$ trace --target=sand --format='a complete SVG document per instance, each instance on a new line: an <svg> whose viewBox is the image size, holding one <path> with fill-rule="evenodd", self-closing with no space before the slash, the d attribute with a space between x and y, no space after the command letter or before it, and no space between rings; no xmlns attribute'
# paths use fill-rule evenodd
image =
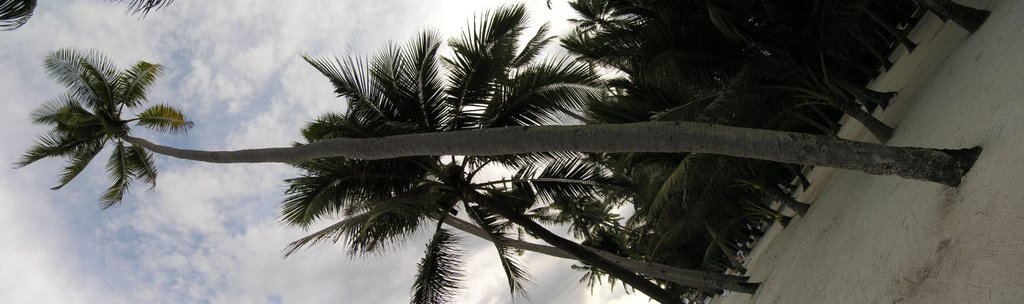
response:
<svg viewBox="0 0 1024 304"><path fill-rule="evenodd" d="M982 146L984 151L959 188L843 170L815 170L811 187L798 198L813 205L807 215L792 222L784 231L775 226L751 254L748 275L764 284L755 295L730 294L715 301L725 303L1024 303L1024 17L1024 1L1017 0L957 1L993 11L989 19L977 32L969 35L954 24L927 20L911 35L920 45L912 54L898 54L897 66L876 80L871 87L900 91L891 108L877 115L897 129L889 145L952 148ZM851 123L842 136L864 140L866 134Z"/></svg>

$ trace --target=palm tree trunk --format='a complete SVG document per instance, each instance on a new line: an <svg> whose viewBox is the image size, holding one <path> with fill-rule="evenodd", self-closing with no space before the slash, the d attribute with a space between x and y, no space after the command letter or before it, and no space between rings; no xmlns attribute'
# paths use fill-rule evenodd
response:
<svg viewBox="0 0 1024 304"><path fill-rule="evenodd" d="M661 264L631 259L596 249L584 246L587 249L615 264L634 272L651 277L661 279L690 287L715 290L724 290L752 294L756 289L756 283L747 283L748 278L743 276L736 276L707 271L677 268ZM501 243L511 247L555 257L576 260L575 256L559 248L508 238L501 238ZM489 241L494 241L486 231L475 225L459 218L449 216L444 218L444 223L459 230Z"/></svg>
<svg viewBox="0 0 1024 304"><path fill-rule="evenodd" d="M889 105L889 101L897 93L893 92L880 92L870 89L863 85L859 85L852 82L841 77L833 76L832 79L841 89L847 91L866 105L869 103L874 104L885 110Z"/></svg>
<svg viewBox="0 0 1024 304"><path fill-rule="evenodd" d="M143 139L121 134L124 140L160 154L183 159L220 163L244 163L267 162L297 163L318 158L341 157L364 159L382 159L421 155L453 155L482 156L557 151L571 151L605 153L644 152L683 152L715 154L780 162L855 170L877 175L896 175L904 178L928 181L954 186L959 184L961 178L970 168L980 152L980 148L949 150L908 147L894 147L807 134L743 128L681 121L618 124L562 126L515 127L446 132L423 133L375 138L341 138L321 141L300 146L230 151L204 151L181 149L158 145Z"/></svg>
<svg viewBox="0 0 1024 304"><path fill-rule="evenodd" d="M482 202L478 199L476 203L484 203L483 206L522 228L546 242L570 254L577 260L597 268L657 301L664 304L671 303L684 303L681 299L647 279L610 261L579 244L556 235L524 215L500 203Z"/></svg>
<svg viewBox="0 0 1024 304"><path fill-rule="evenodd" d="M874 136L881 142L884 143L888 141L892 137L893 129L864 110L854 102L842 101L833 101L828 103L860 123Z"/></svg>
<svg viewBox="0 0 1024 304"><path fill-rule="evenodd" d="M959 25L969 32L973 33L982 25L990 14L990 11L981 10L961 5L949 0L919 0L920 4L933 12L943 20L951 20Z"/></svg>
<svg viewBox="0 0 1024 304"><path fill-rule="evenodd" d="M730 262L730 266L735 269L744 274L748 270L739 261L735 260L736 251L732 248L736 246L729 246L727 241L720 240L716 241L714 240L718 239L718 234L709 226L705 228L710 234L713 241L719 248L725 256L728 261Z"/></svg>
<svg viewBox="0 0 1024 304"><path fill-rule="evenodd" d="M762 193L763 193L769 198L773 200L778 201L784 206L794 210L799 216L805 216L810 207L810 205L799 201L791 195L784 192L773 185L766 183L759 186Z"/></svg>

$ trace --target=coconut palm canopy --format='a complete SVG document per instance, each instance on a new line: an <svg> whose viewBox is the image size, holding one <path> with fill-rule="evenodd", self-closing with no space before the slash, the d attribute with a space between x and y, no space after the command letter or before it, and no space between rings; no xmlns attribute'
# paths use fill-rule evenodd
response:
<svg viewBox="0 0 1024 304"><path fill-rule="evenodd" d="M136 145L124 142L118 135L131 133L130 124L162 132L183 133L194 125L181 112L172 106L160 104L142 108L146 100L146 92L161 71L161 65L141 61L124 70L117 70L105 56L94 51L86 52L67 49L62 49L49 54L44 61L46 72L51 78L67 87L67 93L43 105L31 113L31 118L34 123L51 127L46 135L41 136L16 163L16 167L23 167L45 158L64 158L67 163L54 190L60 189L76 178L103 149L109 143L113 148L106 165L106 170L113 184L102 194L101 203L103 208L109 208L121 202L133 181L139 179L155 187L157 172L151 153ZM130 119L122 118L131 115Z"/></svg>
<svg viewBox="0 0 1024 304"><path fill-rule="evenodd" d="M303 176L288 180L289 188L282 210L284 222L305 227L327 217L342 218L339 222L291 244L289 252L310 244L343 240L353 254L359 255L388 249L426 226L435 227L414 286L413 303L437 303L450 301L453 294L460 292L462 273L456 238L440 224L446 217L463 214L492 237L512 294L525 296L532 281L513 249L501 240L517 230L536 233L530 226L521 226L499 210L505 208L521 214L539 207L548 210L541 219L549 223L571 218L570 208L552 209L546 205L600 194L600 185L610 182L601 168L571 153L536 153L520 155L451 157L429 156L376 160L326 159L299 164ZM349 103L345 111L323 115L302 131L307 142L314 142L336 138L369 138L405 134L566 123L566 116L580 110L585 103L601 97L596 75L585 65L564 58L538 59L541 50L555 38L548 35L548 25L542 26L534 33L524 33L527 24L525 6L507 6L479 15L464 33L448 43L454 54L440 58L437 53L442 41L435 33L425 32L403 46L391 46L366 59L306 58L333 83L336 93ZM478 178L479 172L497 169L517 171L504 180L493 181ZM605 224L618 224L610 214Z"/></svg>

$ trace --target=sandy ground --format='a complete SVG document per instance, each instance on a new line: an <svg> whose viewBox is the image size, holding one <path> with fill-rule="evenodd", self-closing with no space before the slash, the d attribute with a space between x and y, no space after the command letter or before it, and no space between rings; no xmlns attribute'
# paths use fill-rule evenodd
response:
<svg viewBox="0 0 1024 304"><path fill-rule="evenodd" d="M838 170L818 174L814 186L799 198L813 204L807 216L794 220L787 230L775 231L757 247L748 266L753 280L765 282L755 295L732 294L718 301L725 303L1024 303L1024 147L1024 13L1024 1L1016 0L962 2L991 10L992 15L980 30L970 36L951 23L923 26L914 39L922 44L913 54L904 54L894 69L874 82L874 87L900 91L891 108L879 116L896 127L895 135L888 145L948 148L982 146L984 151L959 188L953 188L931 183ZM856 130L846 136L864 138Z"/></svg>

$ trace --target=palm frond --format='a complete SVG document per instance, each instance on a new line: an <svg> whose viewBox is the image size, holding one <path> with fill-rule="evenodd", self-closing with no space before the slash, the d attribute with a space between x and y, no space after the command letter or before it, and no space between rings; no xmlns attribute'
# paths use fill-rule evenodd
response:
<svg viewBox="0 0 1024 304"><path fill-rule="evenodd" d="M452 109L445 102L445 93L443 81L440 74L440 61L437 53L441 43L441 39L438 33L434 31L423 31L403 49L402 55L407 66L405 69L413 73L412 78L415 97L418 102L423 122L423 130L441 131L443 126L448 124L451 118L450 113Z"/></svg>
<svg viewBox="0 0 1024 304"><path fill-rule="evenodd" d="M504 244L502 241L506 236L502 226L499 222L499 217L495 214L490 213L476 206L464 204L465 209L470 218L490 235L507 278L511 294L516 297L526 300L529 298L528 290L533 284L532 279L513 249Z"/></svg>
<svg viewBox="0 0 1024 304"><path fill-rule="evenodd" d="M317 244L334 243L344 238L349 252L352 256L376 252L382 249L388 249L400 242L417 230L426 213L423 198L417 195L400 195L384 201L361 213L351 215L335 224L304 237L289 244L284 251L285 257L290 255L302 248Z"/></svg>
<svg viewBox="0 0 1024 304"><path fill-rule="evenodd" d="M115 83L116 96L119 99L114 102L127 106L129 108L134 108L146 100L146 89L155 82L156 77L161 73L162 66L158 64L154 64L142 61L139 61L129 68L119 73L116 78Z"/></svg>
<svg viewBox="0 0 1024 304"><path fill-rule="evenodd" d="M428 244L424 256L418 264L418 271L412 287L413 295L410 303L417 304L440 304L450 302L459 292L464 274L460 269L462 264L462 253L456 248L459 239L446 230L439 227Z"/></svg>
<svg viewBox="0 0 1024 304"><path fill-rule="evenodd" d="M58 185L50 189L52 190L57 190L63 187L81 173L93 159L102 149L105 142L106 141L97 139L85 143L81 146L76 148L68 158L69 165L63 169Z"/></svg>
<svg viewBox="0 0 1024 304"><path fill-rule="evenodd" d="M156 186L157 171L155 165L152 154L140 146L132 144L128 150L126 155L128 168L129 172L133 175L142 179L142 181L150 184L152 188Z"/></svg>
<svg viewBox="0 0 1024 304"><path fill-rule="evenodd" d="M369 71L366 61L358 58L350 57L343 60L336 58L332 60L327 58L316 58L309 56L302 57L329 80L335 88L335 93L340 97L348 98L349 104L349 110L362 109L372 111L371 113L388 120L394 120L393 111L382 107L389 103L379 89L375 86L371 75L368 75Z"/></svg>
<svg viewBox="0 0 1024 304"><path fill-rule="evenodd" d="M319 219L343 213L361 212L374 206L366 206L366 202L380 202L400 194L412 195L413 186L423 182L423 168L409 163L415 159L378 160L374 161L339 159L314 160L297 166L303 170L300 177L285 180L289 187L285 193L286 197L280 208L281 220L288 224L307 227Z"/></svg>
<svg viewBox="0 0 1024 304"><path fill-rule="evenodd" d="M569 230L574 237L582 239L592 239L596 237L598 232L610 229L619 229L618 221L622 218L615 210L616 205L590 197L580 197L565 195L554 198L551 205L533 210L530 212L546 213L553 223L569 224Z"/></svg>
<svg viewBox="0 0 1024 304"><path fill-rule="evenodd" d="M563 118L560 114L578 111L587 103L601 97L602 92L597 87L597 75L588 67L565 57L524 68L508 81L503 81L501 90L494 93L495 97L489 102L481 116L481 127L492 127L555 124Z"/></svg>
<svg viewBox="0 0 1024 304"><path fill-rule="evenodd" d="M7 31L16 29L25 24L31 17L37 4L37 0L0 0L0 31Z"/></svg>
<svg viewBox="0 0 1024 304"><path fill-rule="evenodd" d="M479 114L474 112L488 103L491 99L496 79L501 78L508 72L508 68L515 57L517 42L523 31L527 17L525 6L521 4L513 6L504 6L476 17L468 30L459 37L450 40L449 45L453 50L453 56L444 59L449 68L448 81L449 104L456 113L449 130L455 130L476 127L475 119Z"/></svg>
<svg viewBox="0 0 1024 304"><path fill-rule="evenodd" d="M73 95L63 95L44 104L30 113L30 118L34 124L49 125L60 130L69 130L90 125L101 125L101 123L94 114L83 108Z"/></svg>
<svg viewBox="0 0 1024 304"><path fill-rule="evenodd" d="M80 101L96 110L105 109L113 109L114 104L112 83L116 76L115 68L104 55L96 51L82 51L71 49L60 49L47 55L44 59L44 68L49 76L53 79L69 88L69 92Z"/></svg>
<svg viewBox="0 0 1024 304"><path fill-rule="evenodd" d="M165 7L171 4L174 0L106 0L110 2L119 4L123 3L127 3L126 12L132 14L140 14L144 16L153 10L157 10Z"/></svg>
<svg viewBox="0 0 1024 304"><path fill-rule="evenodd" d="M153 130L175 134L179 134L184 133L193 126L193 122L187 120L179 110L171 106L162 104L158 104L150 107L136 115L136 124Z"/></svg>
<svg viewBox="0 0 1024 304"><path fill-rule="evenodd" d="M652 197L651 204L648 208L647 213L651 215L660 214L663 207L670 203L674 197L685 196L687 188L693 183L697 182L696 178L707 178L708 171L701 171L711 169L707 167L700 168L713 160L714 156L703 154L689 154L684 159L679 162L677 167L665 178L658 188L656 193Z"/></svg>
<svg viewBox="0 0 1024 304"><path fill-rule="evenodd" d="M598 163L579 158L554 159L543 167L533 176L527 176L528 172L521 170L517 173L517 177L529 182L544 201L553 202L558 197L591 197L597 195L607 188L615 188L616 184L611 176L611 172Z"/></svg>
<svg viewBox="0 0 1024 304"><path fill-rule="evenodd" d="M547 45L557 37L553 36L548 36L550 29L550 24L545 22L537 31L533 38L530 39L512 62L512 67L517 68L526 66L534 60Z"/></svg>
<svg viewBox="0 0 1024 304"><path fill-rule="evenodd" d="M44 158L51 158L70 157L84 146L102 136L102 129L95 136L89 137L79 136L75 136L66 132L52 131L45 135L38 137L36 141L22 157L14 164L16 168L21 168Z"/></svg>
<svg viewBox="0 0 1024 304"><path fill-rule="evenodd" d="M128 157L129 152L127 147L119 141L113 150L106 166L106 170L108 174L113 181L113 183L104 193L101 198L101 208L106 209L121 203L134 177L133 173L129 170Z"/></svg>

